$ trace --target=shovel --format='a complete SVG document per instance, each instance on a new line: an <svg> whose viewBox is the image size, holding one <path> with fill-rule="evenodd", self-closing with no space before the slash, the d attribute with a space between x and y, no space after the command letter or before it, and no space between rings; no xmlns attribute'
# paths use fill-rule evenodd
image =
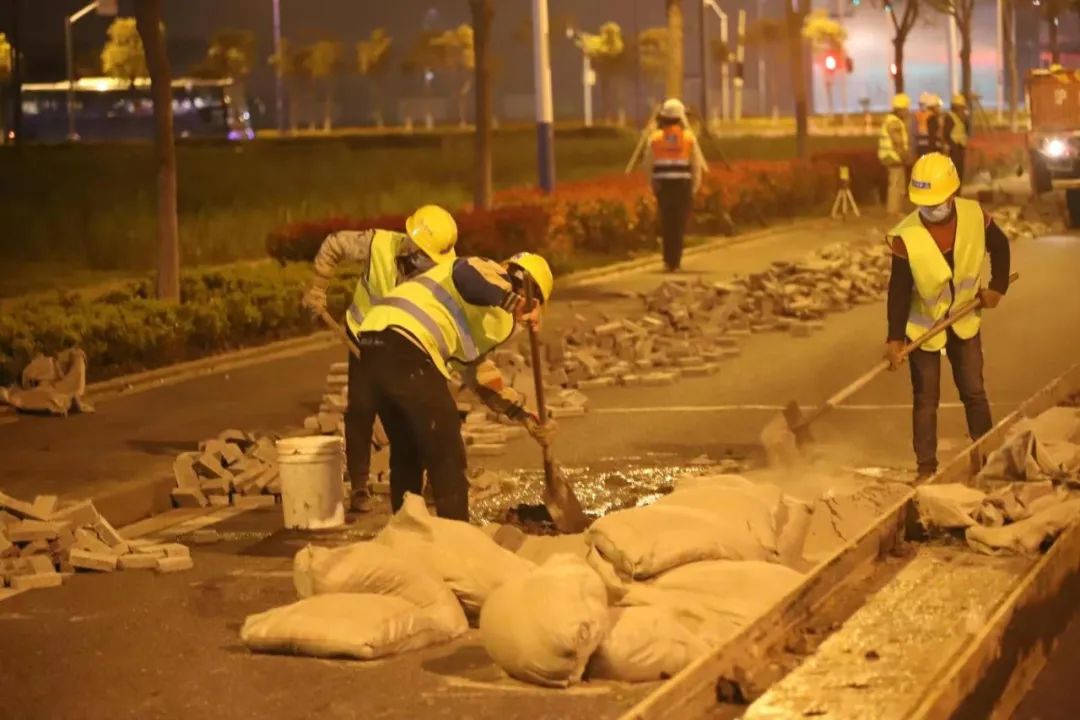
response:
<svg viewBox="0 0 1080 720"><path fill-rule="evenodd" d="M559 532L569 534L582 532L589 526L589 520L567 479L556 465L550 443L545 434L541 433L532 435L542 449L545 481L543 496L543 502ZM548 417L545 403L539 341L535 328L530 323L528 327L532 365L535 387L537 409L541 430L547 425ZM531 284L526 282L526 300L530 308L534 305Z"/></svg>
<svg viewBox="0 0 1080 720"><path fill-rule="evenodd" d="M794 400L788 403L782 412L767 423L759 436L771 464L778 460L782 462L792 460L797 448L813 440L808 427L813 423L867 385L879 375L890 367L890 361L885 358L857 379L837 392L809 413L805 414ZM981 297L977 297L955 309L953 313L934 324L930 329L904 347L900 354L900 359L904 359L925 342L981 307ZM1012 273L1009 278L1010 285L1019 278L1019 273Z"/></svg>

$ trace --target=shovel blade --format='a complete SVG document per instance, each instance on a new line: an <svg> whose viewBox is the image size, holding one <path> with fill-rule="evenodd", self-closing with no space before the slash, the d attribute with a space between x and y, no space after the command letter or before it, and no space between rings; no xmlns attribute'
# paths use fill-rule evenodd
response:
<svg viewBox="0 0 1080 720"><path fill-rule="evenodd" d="M813 441L813 437L806 422L806 417L797 402L793 400L787 404L782 413L790 431L794 434L796 442L800 447L805 444Z"/></svg>
<svg viewBox="0 0 1080 720"><path fill-rule="evenodd" d="M590 522L567 479L554 464L545 463L545 486L543 494L543 502L552 518L553 523L560 533L571 534L583 532L588 526Z"/></svg>

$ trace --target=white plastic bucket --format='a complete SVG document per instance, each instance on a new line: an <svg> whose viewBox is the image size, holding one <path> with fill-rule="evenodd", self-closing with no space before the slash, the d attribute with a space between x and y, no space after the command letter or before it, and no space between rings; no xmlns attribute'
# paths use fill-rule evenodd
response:
<svg viewBox="0 0 1080 720"><path fill-rule="evenodd" d="M323 529L339 527L345 523L343 475L343 444L341 438L332 436L312 436L278 440L277 445L284 524L286 528L303 529Z"/></svg>

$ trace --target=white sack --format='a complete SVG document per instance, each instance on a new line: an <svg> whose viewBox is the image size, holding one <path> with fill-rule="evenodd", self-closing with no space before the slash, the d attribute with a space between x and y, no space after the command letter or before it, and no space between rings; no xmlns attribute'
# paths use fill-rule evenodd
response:
<svg viewBox="0 0 1080 720"><path fill-rule="evenodd" d="M414 494L406 494L403 505L376 538L375 542L393 549L411 562L418 562L448 584L468 613L476 616L489 594L507 579L524 573L535 567L532 563L499 546L482 530L465 522L435 517L429 513L422 497Z"/></svg>
<svg viewBox="0 0 1080 720"><path fill-rule="evenodd" d="M1021 521L1001 527L988 527L976 526L968 528L966 532L966 539L969 546L978 551L988 554L1032 554L1038 551L1044 541L1051 539L1080 518L1080 498L1056 504Z"/></svg>
<svg viewBox="0 0 1080 720"><path fill-rule="evenodd" d="M921 524L927 528L965 528L976 524L975 517L987 497L985 493L961 483L921 485L916 489L915 500Z"/></svg>
<svg viewBox="0 0 1080 720"><path fill-rule="evenodd" d="M332 549L310 545L297 552L294 561L294 583L300 597L341 593L361 593L394 596L407 601L429 614L452 636L456 637L467 631L468 623L460 604L447 585L430 571L400 556L389 548L370 542L360 542Z"/></svg>
<svg viewBox="0 0 1080 720"><path fill-rule="evenodd" d="M1030 421L1030 426L1041 442L1048 445L1065 442L1080 443L1080 408L1060 406L1056 406L1048 409Z"/></svg>
<svg viewBox="0 0 1080 720"><path fill-rule="evenodd" d="M520 680L546 686L565 687L580 680L588 661L608 629L609 618L604 585L594 571L582 559L569 555L557 555L530 572L513 576L491 593L483 607L480 618L480 632L483 643L492 659L511 676Z"/></svg>
<svg viewBox="0 0 1080 720"><path fill-rule="evenodd" d="M708 646L687 629L669 609L656 607L611 608L610 615L610 628L588 665L589 678L612 679L627 682L646 682L660 680L674 676L696 658L708 652Z"/></svg>
<svg viewBox="0 0 1080 720"><path fill-rule="evenodd" d="M241 638L249 649L260 652L283 653L320 657L345 657L367 660L425 647L450 640L451 636L436 620L416 606L397 597L367 594L329 594L312 596L294 603L247 617L241 631Z"/></svg>

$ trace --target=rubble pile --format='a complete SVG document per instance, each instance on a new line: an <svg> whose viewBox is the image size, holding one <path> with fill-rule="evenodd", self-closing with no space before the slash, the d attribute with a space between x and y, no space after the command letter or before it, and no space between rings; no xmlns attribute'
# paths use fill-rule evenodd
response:
<svg viewBox="0 0 1080 720"><path fill-rule="evenodd" d="M234 506L253 508L276 504L275 496L280 494L280 482L277 458L276 438L270 435L257 437L241 430L230 429L200 443L198 451L180 453L173 462L173 471L177 486L172 491L172 499L179 507Z"/></svg>
<svg viewBox="0 0 1080 720"><path fill-rule="evenodd" d="M93 412L94 408L85 398L87 361L85 352L78 348L61 351L56 357L37 355L22 371L19 385L0 389L0 405L9 405L22 412L47 414L65 416L70 412Z"/></svg>
<svg viewBox="0 0 1080 720"><path fill-rule="evenodd" d="M63 574L79 570L103 572L133 569L152 569L164 573L191 569L193 564L188 547L178 543L158 543L142 540L125 540L88 499L59 508L57 496L37 496L33 502L24 502L0 492L0 587L8 585L15 590L54 587L62 583Z"/></svg>
<svg viewBox="0 0 1080 720"><path fill-rule="evenodd" d="M1027 206L1007 205L994 207L991 214L996 224L1010 240L1028 240L1062 231L1064 227L1061 209L1044 203L1032 203Z"/></svg>

